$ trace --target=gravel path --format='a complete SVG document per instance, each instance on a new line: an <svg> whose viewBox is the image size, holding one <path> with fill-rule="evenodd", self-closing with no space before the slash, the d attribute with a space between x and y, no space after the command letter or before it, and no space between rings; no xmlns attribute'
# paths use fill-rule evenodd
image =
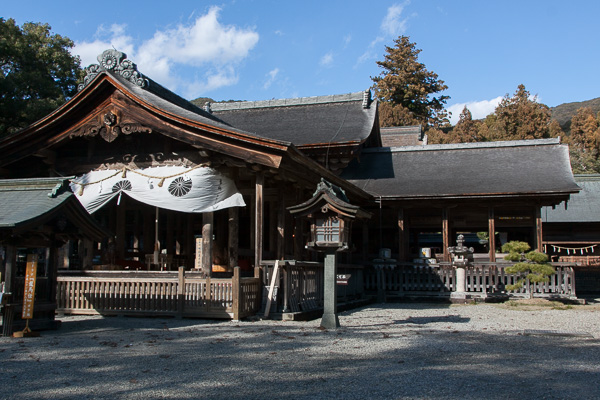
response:
<svg viewBox="0 0 600 400"><path fill-rule="evenodd" d="M490 304L459 306L401 303L370 306L340 314L340 330L326 331L319 329L319 322L245 321L240 322L146 318L98 317L63 317L61 330L43 332L40 338L0 338L0 399L122 399L168 398L173 399L437 399L497 399L520 398L547 399L600 399L600 307L578 305L572 309L535 308L531 310Z"/></svg>

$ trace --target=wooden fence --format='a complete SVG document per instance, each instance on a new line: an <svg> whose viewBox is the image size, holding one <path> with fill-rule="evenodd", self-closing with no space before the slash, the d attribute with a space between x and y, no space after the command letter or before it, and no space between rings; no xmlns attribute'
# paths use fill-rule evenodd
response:
<svg viewBox="0 0 600 400"><path fill-rule="evenodd" d="M284 260L279 263L280 270L275 283L275 297L271 303L270 313L291 313L315 311L323 308L324 294L324 263L292 260ZM341 304L364 297L363 266L340 264L337 268L337 275L351 275L346 285L337 285L338 303ZM264 294L268 293L274 272L275 260L263 260L262 266L265 272L263 282L265 287Z"/></svg>
<svg viewBox="0 0 600 400"><path fill-rule="evenodd" d="M447 297L456 289L456 279L455 268L449 265L422 265L401 263L393 266L389 265L365 270L365 291L378 294L379 300L382 300L382 296L404 296L423 295ZM475 297L500 296L514 296L518 297L529 296L526 287L518 291L507 292L505 286L516 283L518 276L505 273L505 267L511 265L507 263L487 263L485 264L476 264L466 268L466 292ZM533 293L535 297L555 297L575 298L575 280L573 266L554 264L556 272L550 277L550 281L546 283L536 283L533 287Z"/></svg>
<svg viewBox="0 0 600 400"><path fill-rule="evenodd" d="M203 278L193 273L186 274L182 267L178 272L144 273L136 273L132 276L122 273L109 274L105 273L87 273L81 276L57 276L57 311L70 314L137 315L164 315L190 317L221 318L232 318L236 320L255 314L260 309L261 293L262 287L258 276L247 278L240 277L240 268L234 269L234 278Z"/></svg>

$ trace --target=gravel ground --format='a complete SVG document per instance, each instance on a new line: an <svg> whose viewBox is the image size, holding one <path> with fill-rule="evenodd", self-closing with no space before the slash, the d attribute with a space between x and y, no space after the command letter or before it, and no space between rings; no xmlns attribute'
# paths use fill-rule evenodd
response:
<svg viewBox="0 0 600 400"><path fill-rule="evenodd" d="M520 398L551 399L600 399L600 306L549 307L530 307L482 304L457 306L434 304L399 303L374 305L342 313L340 317L341 329L328 331L319 329L319 320L307 322L289 322L265 320L235 322L179 319L72 316L62 317L62 327L56 331L46 331L38 338L0 338L0 399L136 399L159 398L188 399L214 398L233 399L497 399Z"/></svg>

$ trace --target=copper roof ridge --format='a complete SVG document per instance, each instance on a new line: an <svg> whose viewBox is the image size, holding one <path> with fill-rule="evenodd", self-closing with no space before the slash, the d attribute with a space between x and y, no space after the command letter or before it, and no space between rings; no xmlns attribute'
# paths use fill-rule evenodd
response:
<svg viewBox="0 0 600 400"><path fill-rule="evenodd" d="M495 148L518 147L526 147L561 144L560 138L551 138L547 139L538 139L520 140L506 141L484 142L449 144L435 144L408 146L396 147L366 148L362 150L363 153L394 152L407 152L426 151L455 150L474 149Z"/></svg>
<svg viewBox="0 0 600 400"><path fill-rule="evenodd" d="M211 103L210 107L213 112L218 111L223 111L247 109L267 108L319 104L334 103L338 103L356 101L363 101L365 91L361 91L344 94L304 97L283 99L277 99L257 101L248 101Z"/></svg>

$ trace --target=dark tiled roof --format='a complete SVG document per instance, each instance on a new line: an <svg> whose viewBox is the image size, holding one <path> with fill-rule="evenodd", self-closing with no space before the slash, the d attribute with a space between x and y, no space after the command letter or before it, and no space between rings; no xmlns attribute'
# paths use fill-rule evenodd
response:
<svg viewBox="0 0 600 400"><path fill-rule="evenodd" d="M344 171L341 176L373 195L401 199L438 198L450 198L567 193L577 192L579 188L575 182L570 167L568 149L567 145L561 145L557 139L541 140L420 146L396 148L364 149L359 160L353 161Z"/></svg>
<svg viewBox="0 0 600 400"><path fill-rule="evenodd" d="M205 124L224 128L242 133L248 133L231 126L214 115L209 113L165 88L161 85L146 77L148 84L146 87L142 88L133 84L129 81L121 76L105 70L104 73L119 81L122 85L126 86L128 90L142 100L160 109L172 114L183 117L187 119Z"/></svg>
<svg viewBox="0 0 600 400"><path fill-rule="evenodd" d="M112 234L99 225L87 212L68 188L68 178L32 178L28 179L20 179L0 180L0 231L17 232L35 232L41 226L51 221L59 216L66 219L76 228L76 232L70 229L64 231L56 230L56 235L63 238L81 237L80 234L97 241L101 241Z"/></svg>
<svg viewBox="0 0 600 400"><path fill-rule="evenodd" d="M69 199L74 193L62 189L65 178L37 178L35 179L26 179L0 180L0 228L7 228L19 226L48 213Z"/></svg>
<svg viewBox="0 0 600 400"><path fill-rule="evenodd" d="M292 143L299 147L313 144L346 143L350 142L361 143L369 137L375 124L376 113L377 109L376 102L369 102L368 107L364 107L364 91L345 95L324 96L252 102L218 103L211 104L213 114L233 126L261 137L269 138Z"/></svg>
<svg viewBox="0 0 600 400"><path fill-rule="evenodd" d="M582 189L579 193L571 195L570 199L567 204L567 210L562 203L554 209L550 207L544 207L542 214L543 222L553 222L558 223L567 222L600 222L600 175L593 174L591 175L576 175L575 179L577 183Z"/></svg>

